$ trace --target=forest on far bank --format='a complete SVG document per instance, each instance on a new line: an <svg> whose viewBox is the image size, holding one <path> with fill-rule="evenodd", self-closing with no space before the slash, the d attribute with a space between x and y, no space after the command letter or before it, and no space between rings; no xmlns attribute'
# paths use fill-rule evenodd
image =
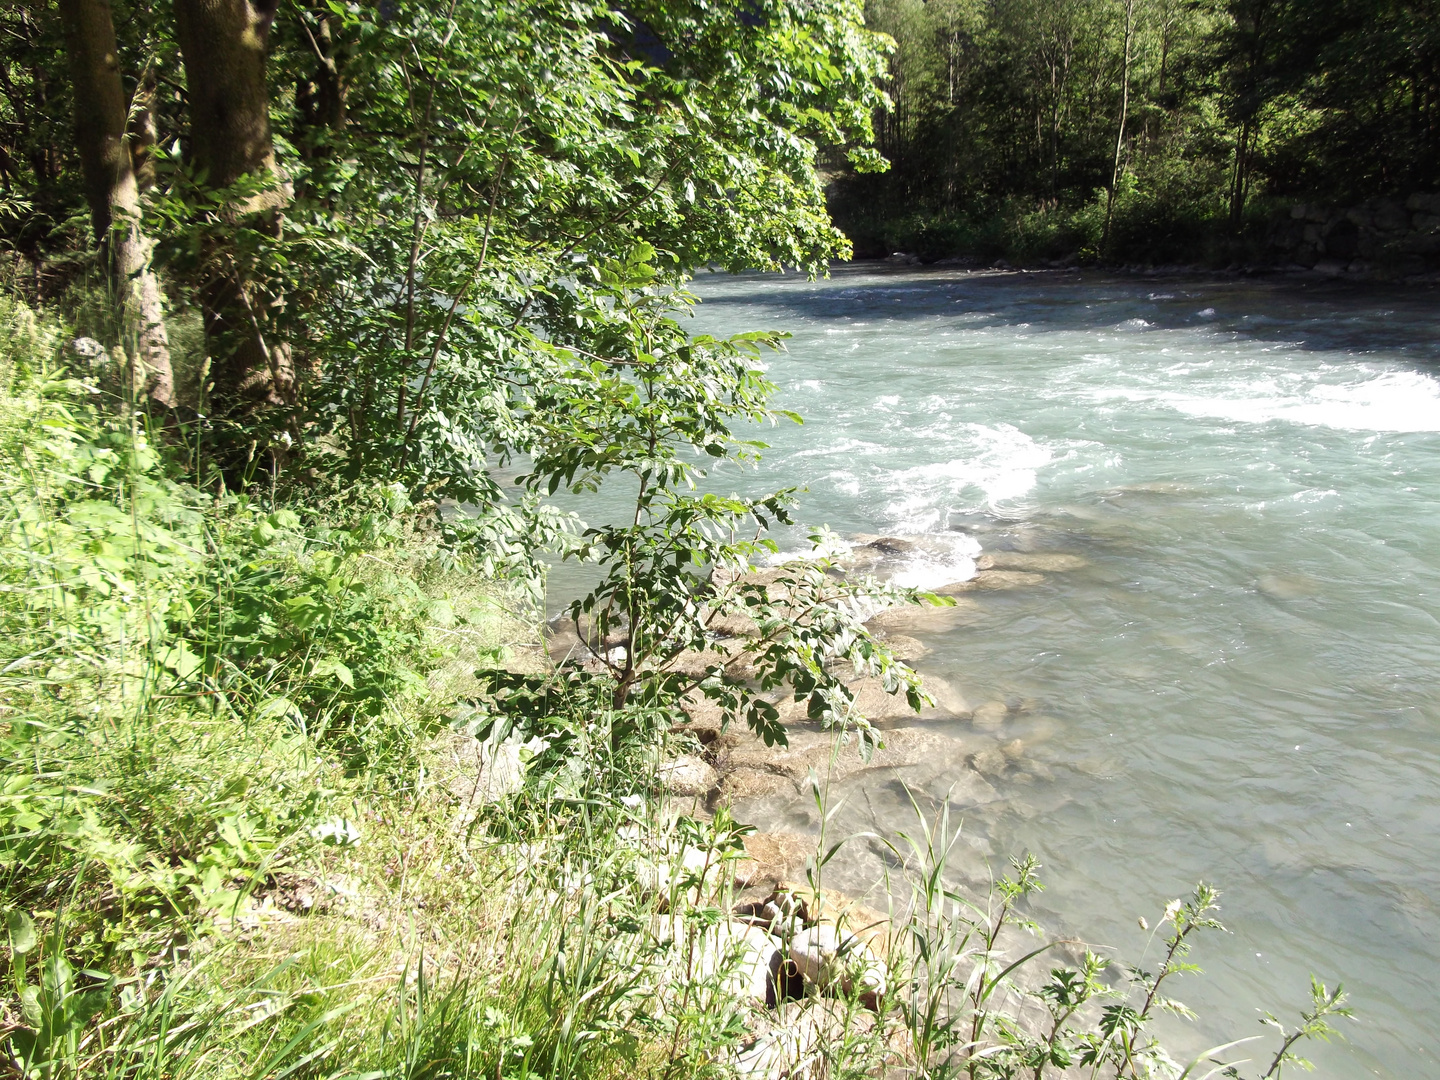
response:
<svg viewBox="0 0 1440 1080"><path fill-rule="evenodd" d="M877 147L892 165L886 173L861 175L837 165L831 188L831 210L862 256L904 251L931 258L957 254L1086 262L1285 263L1324 260L1325 244L1304 241L1305 209L1284 225L1297 203L1328 207L1308 215L1315 232L1332 232L1331 218L1361 208L1341 233L1376 231L1379 241L1338 237L1333 255L1346 264L1359 257L1401 274L1429 268L1436 252L1431 234L1429 201L1440 174L1440 12L1429 0L868 0L867 23L896 41L886 88L894 108L876 114ZM1411 216L1376 230L1374 215L1396 210Z"/></svg>

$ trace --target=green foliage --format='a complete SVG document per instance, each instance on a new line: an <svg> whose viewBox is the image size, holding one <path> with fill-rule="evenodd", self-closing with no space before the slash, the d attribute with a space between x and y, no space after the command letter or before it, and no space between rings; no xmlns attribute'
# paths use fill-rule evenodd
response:
<svg viewBox="0 0 1440 1080"><path fill-rule="evenodd" d="M832 193L832 210L860 249L874 255L900 250L931 258L960 253L1010 259L1213 264L1262 259L1271 200L1345 202L1431 190L1440 179L1440 148L1430 116L1437 105L1434 24L1407 6L1361 0L1292 3L1267 0L1137 0L1126 62L1126 0L1002 0L996 3L871 0L866 18L898 42L888 86L895 110L876 119L879 148L895 166L884 176L843 173ZM1114 187L1114 221L1107 231L1102 221Z"/></svg>
<svg viewBox="0 0 1440 1080"><path fill-rule="evenodd" d="M685 338L655 303L647 352L608 385L634 430L576 453L570 483L595 484L609 471L645 478L631 527L590 530L584 542L620 553L591 613L637 599L606 627L627 643L605 664L528 674L507 668L473 564L393 487L357 491L345 503L270 509L245 496L203 494L183 482L133 414L93 393L80 363L57 360L58 325L22 322L11 338L32 343L0 404L7 473L1 615L9 632L0 675L0 878L10 953L8 1061L23 1078L476 1075L613 1078L640 1070L709 1077L752 1022L736 978L740 952L722 945L745 828L722 809L708 820L674 814L655 781L681 691L707 692L738 717L756 704L755 686L787 686L840 728L856 724L838 669L878 672L897 693L919 694L913 677L856 628L869 604L917 598L831 578L822 554L754 575L748 561L768 545L734 538L735 521L782 506L688 492L706 443L740 454L724 417L764 406L754 341L717 343ZM890 992L842 994L825 1060L845 1076L873 1071L895 1051L880 1034L902 1025L919 1071L938 1076L1045 1076L1090 1061L1137 1080L1169 1067L1148 1029L1156 1011L1185 1012L1161 987L1188 970L1193 932L1216 927L1213 889L1167 906L1164 961L1114 989L1093 952L1035 982L1024 971L1057 943L1017 946L1038 881L1034 859L1019 859L983 902L947 883L945 859L959 836L944 808L895 850L914 886L913 914L895 925ZM667 383L666 349L724 352L741 386L725 406L697 406L691 375ZM298 923L267 906L290 881L341 881L360 909ZM1344 996L1315 983L1312 1005L1283 1039L1267 1077L1299 1062L1298 1042L1331 1036ZM713 613L755 624L755 682L729 677L735 659L703 634ZM1021 1023L1010 1004L1018 987L1044 1004L1049 1030ZM448 746L474 753L479 773L456 771ZM480 670L464 685L436 680L457 663ZM835 844L806 869L817 893ZM645 580L673 593L649 600ZM616 700L627 670L634 693Z"/></svg>
<svg viewBox="0 0 1440 1080"><path fill-rule="evenodd" d="M588 3L411 5L395 11L341 4L324 13L287 9L277 64L308 69L321 25L338 49L347 100L344 127L308 127L297 116L297 156L284 161L296 191L279 238L264 218L234 212L256 194L254 177L224 191L211 190L178 159L165 163L170 184L152 203L151 226L170 274L188 283L239 272L257 294L286 298L262 317L268 334L312 360L297 427L278 417L261 426L256 457L293 433L301 444L283 455L345 478L400 480L412 495L463 500L504 534L553 540L554 524L525 492L503 491L491 471L511 457L543 452L551 421L551 389L572 388L574 401L598 378L591 357L628 332L607 306L629 260L647 264L656 290L673 292L695 266L800 265L814 272L848 249L828 218L813 166L819 143L867 142L881 59L849 0L802 4L776 0L753 8L707 3L631 7L623 14Z"/></svg>

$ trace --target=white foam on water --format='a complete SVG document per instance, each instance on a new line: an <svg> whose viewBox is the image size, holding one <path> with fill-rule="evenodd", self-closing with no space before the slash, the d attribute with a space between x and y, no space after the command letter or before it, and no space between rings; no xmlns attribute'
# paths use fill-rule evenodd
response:
<svg viewBox="0 0 1440 1080"><path fill-rule="evenodd" d="M1010 424L966 424L949 430L950 437L942 442L963 442L969 453L946 460L893 471L884 478L893 496L883 510L902 531L920 533L943 527L949 511L985 509L1027 495L1038 483L1038 470L1052 462L1053 452Z"/></svg>
<svg viewBox="0 0 1440 1080"><path fill-rule="evenodd" d="M807 548L771 553L760 558L758 565L769 566L780 566L795 562L817 561L839 557L851 551L855 545L833 534L827 534L822 542Z"/></svg>
<svg viewBox="0 0 1440 1080"><path fill-rule="evenodd" d="M1440 379L1414 370L1392 370L1357 381L1325 382L1314 376L1286 373L1230 383L1209 394L1157 387L1117 388L1098 392L1093 396L1159 404L1193 416L1256 424L1279 421L1340 430L1389 433L1440 432ZM1356 373L1372 373L1373 369L1359 367Z"/></svg>
<svg viewBox="0 0 1440 1080"><path fill-rule="evenodd" d="M813 447L790 454L791 459L801 459L813 457L824 457L839 454L852 454L859 451L870 453L884 452L886 448L878 444L857 439L841 439L833 443Z"/></svg>
<svg viewBox="0 0 1440 1080"><path fill-rule="evenodd" d="M975 558L981 553L981 545L973 537L958 533L937 533L915 538L920 548L907 554L901 569L891 575L890 582L898 586L925 590L938 588L948 584L969 580L978 573Z"/></svg>

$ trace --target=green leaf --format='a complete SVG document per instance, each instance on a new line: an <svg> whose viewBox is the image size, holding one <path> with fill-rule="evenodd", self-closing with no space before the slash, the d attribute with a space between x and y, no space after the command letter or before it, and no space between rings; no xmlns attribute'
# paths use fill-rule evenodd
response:
<svg viewBox="0 0 1440 1080"><path fill-rule="evenodd" d="M157 658L160 663L182 680L188 679L203 667L203 659L192 652L188 643L182 639L173 646L158 654Z"/></svg>
<svg viewBox="0 0 1440 1080"><path fill-rule="evenodd" d="M33 921L27 914L17 909L11 909L6 918L12 952L18 956L25 956L37 947L38 938Z"/></svg>
<svg viewBox="0 0 1440 1080"><path fill-rule="evenodd" d="M316 662L312 670L312 675L317 678L332 677L347 687L353 689L355 685L353 673L349 667L337 659L326 657Z"/></svg>
<svg viewBox="0 0 1440 1080"><path fill-rule="evenodd" d="M20 993L21 1011L22 1018L27 1025L34 1029L41 1029L45 1019L45 1012L41 996L42 992L40 987L31 985L24 988Z"/></svg>

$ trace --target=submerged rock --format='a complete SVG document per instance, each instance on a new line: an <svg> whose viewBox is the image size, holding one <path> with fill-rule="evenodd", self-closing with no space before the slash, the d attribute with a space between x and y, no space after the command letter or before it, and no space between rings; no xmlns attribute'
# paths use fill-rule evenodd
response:
<svg viewBox="0 0 1440 1080"><path fill-rule="evenodd" d="M792 776L760 767L742 766L726 766L718 789L721 800L727 802L746 799L762 798L783 793L792 794L797 790L795 780Z"/></svg>
<svg viewBox="0 0 1440 1080"><path fill-rule="evenodd" d="M1318 584L1314 579L1301 575L1265 574L1257 579L1257 588L1262 594L1273 600L1286 601L1301 599L1315 595L1319 590Z"/></svg>
<svg viewBox="0 0 1440 1080"><path fill-rule="evenodd" d="M1078 556L1056 553L1039 553L1008 551L998 551L981 554L975 561L978 571L1003 570L1037 572L1064 572L1080 569L1088 565L1088 561Z"/></svg>
<svg viewBox="0 0 1440 1080"><path fill-rule="evenodd" d="M883 745L875 749L867 761L860 754L857 736L840 737L837 732L811 725L791 727L789 747L767 747L754 735L722 754L716 763L722 775L721 793L734 799L800 791L811 772L835 782L871 769L909 766L932 760L954 760L964 747L946 732L926 727L902 727L882 731Z"/></svg>
<svg viewBox="0 0 1440 1080"><path fill-rule="evenodd" d="M979 602L967 597L962 597L952 606L909 605L887 608L866 622L866 627L873 632L910 634L943 634L959 628L980 611Z"/></svg>
<svg viewBox="0 0 1440 1080"><path fill-rule="evenodd" d="M984 776L995 777L1002 775L1009 767L1010 762L1007 756L998 748L989 748L980 751L971 756L970 761L971 767Z"/></svg>
<svg viewBox="0 0 1440 1080"><path fill-rule="evenodd" d="M1043 574L1018 570L991 569L980 571L970 579L941 586L933 591L940 595L951 595L967 592L1011 589L1037 585L1043 583L1045 579Z"/></svg>
<svg viewBox="0 0 1440 1080"><path fill-rule="evenodd" d="M743 887L751 887L765 882L777 884L802 871L807 861L815 855L816 845L813 837L787 832L757 832L745 836L743 841L745 857L736 864L736 882Z"/></svg>
<svg viewBox="0 0 1440 1080"><path fill-rule="evenodd" d="M971 722L977 728L983 730L994 730L1000 728L1005 721L1009 713L1008 705L1003 701L993 700L985 703L974 709L971 715Z"/></svg>
<svg viewBox="0 0 1440 1080"><path fill-rule="evenodd" d="M887 693L880 679L870 677L859 679L847 684L854 697L854 706L859 713L872 721L896 720L919 717L928 718L945 715L962 716L968 713L970 707L959 690L941 676L927 674L922 677L924 690L936 703L925 706L918 715L911 707L903 693Z"/></svg>

